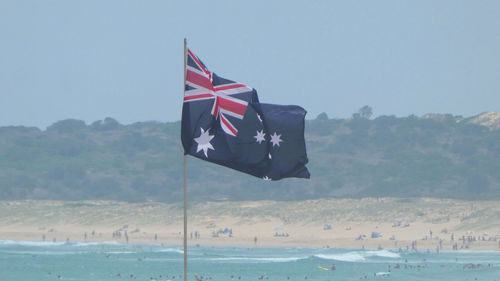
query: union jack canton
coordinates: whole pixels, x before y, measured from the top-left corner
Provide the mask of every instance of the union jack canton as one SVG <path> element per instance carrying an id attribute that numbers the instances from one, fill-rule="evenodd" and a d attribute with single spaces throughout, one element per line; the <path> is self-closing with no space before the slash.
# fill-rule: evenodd
<path id="1" fill-rule="evenodd" d="M 188 49 L 186 71 L 186 83 L 185 88 L 184 103 L 191 102 L 196 102 L 204 100 L 213 100 L 213 104 L 211 110 L 211 114 L 214 118 L 219 120 L 221 128 L 228 134 L 236 137 L 238 133 L 236 126 L 229 120 L 229 116 L 242 120 L 248 105 L 248 101 L 251 97 L 253 89 L 243 84 L 219 77 L 207 69 L 200 59 Z"/>

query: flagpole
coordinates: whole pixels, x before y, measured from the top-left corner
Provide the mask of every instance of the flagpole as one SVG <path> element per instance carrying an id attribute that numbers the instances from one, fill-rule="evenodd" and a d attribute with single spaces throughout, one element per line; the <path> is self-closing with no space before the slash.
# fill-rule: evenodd
<path id="1" fill-rule="evenodd" d="M 184 217 L 184 236 L 183 241 L 184 261 L 184 281 L 187 281 L 187 175 L 187 157 L 185 153 L 184 155 L 184 207 L 183 211 Z M 186 75 L 187 53 L 187 41 L 185 37 L 184 40 L 184 71 L 183 92 L 185 89 L 186 79 Z"/>

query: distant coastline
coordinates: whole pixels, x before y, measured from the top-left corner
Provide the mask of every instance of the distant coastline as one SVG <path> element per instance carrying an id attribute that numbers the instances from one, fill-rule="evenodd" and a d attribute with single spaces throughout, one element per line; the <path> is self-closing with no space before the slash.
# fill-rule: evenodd
<path id="1" fill-rule="evenodd" d="M 359 114 L 347 119 L 330 119 L 325 113 L 306 121 L 305 134 L 311 180 L 266 181 L 252 176 L 243 176 L 238 172 L 189 157 L 187 167 L 189 200 L 200 201 L 235 200 L 271 200 L 284 201 L 329 198 L 393 197 L 428 197 L 473 200 L 500 200 L 500 113 L 490 112 L 466 118 L 449 114 L 427 114 L 419 117 L 412 115 L 406 117 L 380 116 L 373 118 Z M 124 125 L 111 117 L 88 124 L 81 120 L 69 119 L 56 122 L 45 130 L 20 126 L 0 127 L 0 198 L 4 200 L 118 200 L 130 202 L 146 202 L 151 201 L 178 202 L 183 200 L 183 150 L 180 141 L 180 123 L 140 122 Z"/>

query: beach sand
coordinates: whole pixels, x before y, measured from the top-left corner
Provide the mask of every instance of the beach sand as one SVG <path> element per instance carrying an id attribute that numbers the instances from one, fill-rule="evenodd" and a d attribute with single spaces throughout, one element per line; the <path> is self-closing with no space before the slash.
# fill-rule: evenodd
<path id="1" fill-rule="evenodd" d="M 385 198 L 366 198 L 362 199 L 333 199 L 284 202 L 280 201 L 206 202 L 191 202 L 188 209 L 188 245 L 268 247 L 292 247 L 301 246 L 347 248 L 411 248 L 413 241 L 419 250 L 452 250 L 453 243 L 457 243 L 459 249 L 466 246 L 470 250 L 500 250 L 500 201 L 469 201 L 422 198 L 417 199 Z M 58 241 L 85 241 L 89 242 L 114 241 L 126 243 L 126 235 L 130 243 L 144 243 L 174 245 L 182 245 L 183 233 L 182 203 L 169 204 L 152 202 L 146 203 L 130 203 L 111 201 L 0 201 L 0 240 Z M 382 237 L 371 238 L 372 232 L 378 232 Z M 331 229 L 324 230 L 325 223 L 331 225 Z M 360 240 L 356 240 L 361 234 L 367 236 Z M 462 237 L 473 241 L 463 243 Z"/>

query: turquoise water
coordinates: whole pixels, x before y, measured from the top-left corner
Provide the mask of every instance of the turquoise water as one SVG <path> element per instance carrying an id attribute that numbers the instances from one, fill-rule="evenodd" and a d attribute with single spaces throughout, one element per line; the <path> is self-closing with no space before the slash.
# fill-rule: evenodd
<path id="1" fill-rule="evenodd" d="M 401 252 L 386 250 L 363 250 L 300 248 L 252 248 L 239 247 L 233 248 L 191 247 L 189 251 L 189 280 L 195 281 L 195 274 L 208 281 L 255 280 L 309 281 L 358 280 L 383 280 L 500 280 L 500 252 L 443 252 L 439 253 Z M 144 245 L 125 245 L 112 242 L 108 243 L 64 243 L 13 241 L 0 240 L 0 281 L 25 280 L 170 280 L 182 280 L 183 268 L 182 248 L 174 246 Z M 464 269 L 463 265 L 473 263 L 476 268 Z M 336 270 L 322 270 L 318 266 L 329 269 L 335 264 Z"/>

